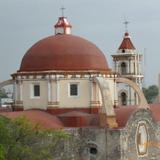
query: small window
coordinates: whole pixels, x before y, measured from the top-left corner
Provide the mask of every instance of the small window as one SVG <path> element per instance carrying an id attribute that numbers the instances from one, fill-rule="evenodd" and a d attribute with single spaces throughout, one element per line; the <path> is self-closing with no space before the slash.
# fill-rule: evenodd
<path id="1" fill-rule="evenodd" d="M 125 50 L 123 48 L 122 53 L 125 53 Z"/>
<path id="2" fill-rule="evenodd" d="M 121 65 L 121 74 L 123 75 L 127 74 L 127 66 L 125 62 L 122 62 Z"/>
<path id="3" fill-rule="evenodd" d="M 97 148 L 93 147 L 91 147 L 90 150 L 90 154 L 95 155 L 96 155 L 98 151 L 97 152 Z"/>
<path id="4" fill-rule="evenodd" d="M 127 105 L 127 94 L 124 92 L 122 92 L 121 95 L 121 101 L 122 105 Z"/>
<path id="5" fill-rule="evenodd" d="M 38 84 L 34 84 L 33 87 L 33 97 L 40 97 L 40 85 Z"/>
<path id="6" fill-rule="evenodd" d="M 78 84 L 70 84 L 70 96 L 78 96 Z"/>

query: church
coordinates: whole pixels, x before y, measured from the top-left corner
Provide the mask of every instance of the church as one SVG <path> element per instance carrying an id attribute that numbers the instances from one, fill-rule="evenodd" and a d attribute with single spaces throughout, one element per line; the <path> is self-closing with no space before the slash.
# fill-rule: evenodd
<path id="1" fill-rule="evenodd" d="M 143 77 L 140 68 L 140 63 L 142 59 L 142 55 L 137 51 L 130 38 L 128 31 L 125 32 L 122 42 L 116 53 L 112 55 L 114 65 L 112 70 L 108 65 L 107 60 L 104 54 L 96 45 L 89 41 L 78 36 L 72 35 L 72 26 L 66 17 L 62 16 L 54 26 L 55 34 L 40 40 L 31 46 L 22 58 L 20 69 L 11 75 L 12 79 L 0 83 L 0 88 L 12 84 L 14 89 L 14 102 L 11 109 L 7 111 L 1 111 L 0 115 L 13 118 L 24 115 L 34 123 L 39 123 L 43 128 L 63 129 L 79 136 L 84 147 L 79 149 L 80 153 L 71 153 L 75 159 L 88 160 L 156 160 L 160 159 L 160 136 L 159 132 L 160 128 L 160 104 L 148 104 L 141 90 Z M 71 148 L 68 149 L 72 152 Z"/>

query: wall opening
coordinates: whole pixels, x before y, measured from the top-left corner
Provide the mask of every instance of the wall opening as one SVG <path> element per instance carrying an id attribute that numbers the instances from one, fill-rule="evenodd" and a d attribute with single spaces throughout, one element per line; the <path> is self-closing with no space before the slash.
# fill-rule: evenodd
<path id="1" fill-rule="evenodd" d="M 125 53 L 125 50 L 123 48 L 122 53 Z"/>
<path id="2" fill-rule="evenodd" d="M 125 62 L 122 62 L 121 65 L 121 73 L 122 75 L 127 74 L 127 66 Z"/>
<path id="3" fill-rule="evenodd" d="M 97 148 L 93 147 L 90 147 L 90 154 L 95 155 L 96 155 L 98 151 L 97 152 Z"/>
<path id="4" fill-rule="evenodd" d="M 121 95 L 121 104 L 123 105 L 127 105 L 127 94 L 124 92 L 122 92 Z"/>

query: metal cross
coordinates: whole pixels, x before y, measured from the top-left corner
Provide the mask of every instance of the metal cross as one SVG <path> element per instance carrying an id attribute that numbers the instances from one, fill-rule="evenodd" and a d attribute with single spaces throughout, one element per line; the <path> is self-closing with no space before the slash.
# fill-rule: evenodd
<path id="1" fill-rule="evenodd" d="M 64 17 L 64 10 L 67 9 L 62 6 L 61 9 L 62 13 L 62 17 Z"/>
<path id="2" fill-rule="evenodd" d="M 128 32 L 128 25 L 130 22 L 126 20 L 124 22 L 126 32 Z"/>

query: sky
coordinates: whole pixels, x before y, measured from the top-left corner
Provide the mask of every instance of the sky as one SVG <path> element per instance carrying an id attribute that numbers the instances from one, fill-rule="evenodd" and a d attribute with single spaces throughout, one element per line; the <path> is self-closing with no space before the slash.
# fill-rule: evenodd
<path id="1" fill-rule="evenodd" d="M 145 76 L 144 86 L 146 86 L 158 83 L 158 74 L 160 71 L 160 8 L 159 10 L 160 0 L 0 0 L 0 82 L 11 78 L 10 75 L 19 69 L 22 58 L 26 52 L 33 44 L 41 39 L 54 34 L 54 25 L 57 21 L 58 17 L 62 15 L 60 9 L 63 5 L 66 8 L 65 15 L 73 26 L 72 33 L 87 39 L 94 43 L 102 50 L 106 57 L 110 67 L 113 65 L 111 55 L 115 54 L 122 40 L 125 30 L 124 24 L 123 23 L 125 19 L 129 21 L 128 29 L 133 43 L 136 48 L 141 54 L 145 54 L 145 62 L 142 63 Z"/>

